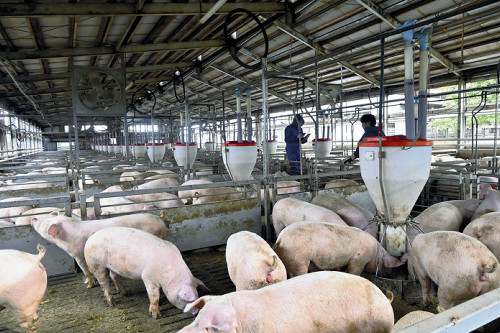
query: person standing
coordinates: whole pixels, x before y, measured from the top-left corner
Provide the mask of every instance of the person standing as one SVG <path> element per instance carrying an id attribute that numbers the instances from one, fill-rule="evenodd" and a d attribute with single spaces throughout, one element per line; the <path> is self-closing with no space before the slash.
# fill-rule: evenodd
<path id="1" fill-rule="evenodd" d="M 304 123 L 304 118 L 299 114 L 294 115 L 292 123 L 285 128 L 285 135 L 286 151 L 290 166 L 290 175 L 300 175 L 300 157 L 301 159 L 300 145 L 307 142 L 309 135 L 310 134 L 304 135 L 301 127 L 302 127 Z"/>
<path id="2" fill-rule="evenodd" d="M 358 142 L 358 146 L 355 151 L 353 155 L 344 161 L 344 164 L 351 163 L 357 158 L 359 158 L 359 142 L 363 141 L 365 137 L 377 137 L 378 135 L 378 129 L 376 126 L 376 119 L 374 115 L 370 114 L 364 114 L 360 119 L 361 124 L 363 129 L 364 129 L 364 133 Z M 382 136 L 386 136 L 385 135 L 382 131 Z"/>

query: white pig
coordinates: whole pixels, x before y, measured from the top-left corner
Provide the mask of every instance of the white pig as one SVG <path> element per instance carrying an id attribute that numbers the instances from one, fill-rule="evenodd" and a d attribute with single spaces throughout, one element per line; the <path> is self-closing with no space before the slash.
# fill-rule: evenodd
<path id="1" fill-rule="evenodd" d="M 192 204 L 194 194 L 199 190 L 197 189 L 193 189 L 191 190 L 186 190 L 178 191 L 178 195 L 185 204 Z M 212 181 L 208 179 L 197 179 L 195 180 L 189 180 L 181 184 L 181 186 L 195 185 L 210 184 L 212 183 Z"/>
<path id="2" fill-rule="evenodd" d="M 238 189 L 229 187 L 218 187 L 216 188 L 209 188 L 199 189 L 194 193 L 193 198 L 193 205 L 202 204 L 220 201 L 229 200 L 235 200 L 244 198 L 244 193 L 240 192 Z"/>
<path id="3" fill-rule="evenodd" d="M 142 279 L 146 287 L 150 301 L 149 311 L 155 319 L 161 315 L 158 306 L 161 287 L 170 303 L 182 310 L 189 302 L 193 302 L 198 296 L 196 288 L 200 286 L 208 290 L 202 282 L 194 277 L 182 257 L 180 252 L 174 244 L 137 229 L 118 227 L 114 227 L 98 231 L 88 239 L 84 249 L 85 259 L 91 272 L 99 282 L 109 305 L 113 307 L 114 303 L 111 295 L 109 277 L 112 278 L 120 294 L 124 296 L 126 292 L 120 280 L 120 276 L 131 279 Z"/>
<path id="4" fill-rule="evenodd" d="M 27 211 L 31 209 L 39 207 L 36 205 L 26 205 L 24 206 L 20 206 L 5 208 L 0 208 L 0 219 L 11 222 L 16 222 L 14 221 L 18 218 L 13 216 L 18 216 Z M 30 198 L 24 197 L 17 197 L 13 198 L 10 198 L 2 200 L 0 200 L 0 202 L 17 202 L 26 200 L 30 200 Z"/>
<path id="5" fill-rule="evenodd" d="M 228 332 L 260 333 L 264 332 L 283 333 L 317 333 L 336 332 L 340 333 L 357 332 L 390 332 L 393 326 L 394 316 L 391 303 L 393 296 L 389 291 L 387 297 L 371 282 L 361 277 L 341 272 L 314 272 L 256 290 L 242 290 L 219 296 L 203 296 L 185 307 L 185 312 L 200 309 L 199 313 L 194 322 L 182 329 L 179 333 Z"/>
<path id="6" fill-rule="evenodd" d="M 43 297 L 47 287 L 47 275 L 44 267 L 41 261 L 45 253 L 44 247 L 38 244 L 37 248 L 39 252 L 37 256 L 22 251 L 12 250 L 0 250 L 0 276 L 2 276 L 0 283 L 0 311 L 6 308 L 10 309 L 15 315 L 20 324 L 28 332 L 34 332 L 38 323 L 38 317 L 37 313 L 40 302 Z"/>
<path id="7" fill-rule="evenodd" d="M 148 205 L 152 205 L 158 208 L 169 208 L 185 206 L 181 199 L 180 199 L 175 195 L 170 193 L 162 192 L 159 193 L 155 193 L 127 196 L 124 198 L 137 202 L 143 203 L 147 202 Z"/>
<path id="8" fill-rule="evenodd" d="M 500 212 L 494 212 L 485 214 L 471 222 L 464 230 L 463 233 L 477 239 L 482 243 L 488 247 L 488 248 L 496 257 L 498 260 L 500 257 Z"/>
<path id="9" fill-rule="evenodd" d="M 349 179 L 334 179 L 325 184 L 325 189 L 335 188 L 342 187 L 354 186 L 358 186 L 361 185 L 357 182 L 353 180 Z"/>
<path id="10" fill-rule="evenodd" d="M 496 288 L 500 285 L 500 275 L 499 262 L 487 247 L 476 239 L 458 232 L 450 231 L 437 231 L 418 235 L 414 241 L 408 264 L 410 276 L 417 276 L 421 285 L 424 304 L 431 301 L 430 288 L 431 280 L 438 285 L 438 294 L 439 304 L 442 308 L 447 309 L 458 303 L 468 300 Z"/>
<path id="11" fill-rule="evenodd" d="M 161 238 L 166 238 L 166 226 L 162 218 L 155 215 L 144 213 L 120 216 L 101 220 L 77 221 L 69 217 L 53 213 L 50 219 L 41 220 L 37 219 L 32 219 L 31 224 L 36 231 L 44 238 L 50 242 L 55 244 L 74 258 L 86 277 L 87 288 L 92 288 L 95 283 L 95 279 L 90 273 L 84 258 L 84 245 L 88 238 L 94 233 L 99 230 L 110 227 L 130 227 L 143 230 Z"/>
<path id="12" fill-rule="evenodd" d="M 146 183 L 139 185 L 134 187 L 134 189 L 144 190 L 145 189 L 154 189 L 158 188 L 175 187 L 180 185 L 176 179 L 167 177 L 168 178 L 162 178 L 146 182 Z"/>
<path id="13" fill-rule="evenodd" d="M 283 263 L 265 240 L 261 237 L 254 233 L 246 231 L 242 231 L 233 234 L 228 238 L 226 248 L 226 259 L 229 275 L 237 290 L 246 290 L 257 289 L 268 285 L 286 280 L 287 276 L 286 270 Z"/>
<path id="14" fill-rule="evenodd" d="M 352 274 L 359 275 L 365 270 L 370 273 L 375 274 L 378 264 L 378 274 L 384 276 L 390 275 L 390 268 L 402 266 L 402 262 L 388 254 L 375 238 L 367 233 L 357 228 L 337 225 L 329 223 L 305 221 L 292 224 L 281 232 L 275 244 L 274 249 L 285 265 L 289 277 L 306 274 L 310 270 L 338 270 L 347 266 L 347 271 Z"/>
<path id="15" fill-rule="evenodd" d="M 297 193 L 301 192 L 300 182 L 296 181 L 279 181 L 275 184 L 277 184 L 277 188 L 276 190 L 277 196 L 275 199 L 273 195 L 273 191 L 270 187 L 269 192 L 269 199 L 271 203 L 274 199 L 278 200 L 280 195 L 288 194 Z M 264 197 L 264 189 L 261 189 L 261 204 L 263 207 L 265 198 Z"/>
<path id="16" fill-rule="evenodd" d="M 377 238 L 378 232 L 378 227 L 376 223 L 370 223 L 374 216 L 372 213 L 355 204 L 349 200 L 337 195 L 327 193 L 323 193 L 316 196 L 311 202 L 311 203 L 331 210 L 340 216 L 347 225 L 358 228 L 367 232 L 374 237 Z"/>
<path id="17" fill-rule="evenodd" d="M 294 198 L 285 198 L 277 201 L 273 208 L 272 221 L 277 235 L 287 226 L 293 223 L 303 221 L 316 221 L 327 222 L 340 225 L 347 225 L 338 214 L 326 208 Z"/>
<path id="18" fill-rule="evenodd" d="M 31 219 L 36 218 L 40 220 L 47 219 L 53 217 L 50 215 L 52 212 L 56 212 L 60 209 L 56 207 L 43 207 L 41 208 L 36 208 L 28 210 L 22 213 L 20 217 L 16 218 L 15 223 L 15 225 L 27 225 L 31 224 Z"/>
<path id="19" fill-rule="evenodd" d="M 471 219 L 471 221 L 487 213 L 494 212 L 500 212 L 500 191 L 491 189 L 493 188 L 488 184 L 481 184 L 480 189 L 479 197 L 484 199 L 478 207 L 475 212 Z"/>
<path id="20" fill-rule="evenodd" d="M 392 331 L 390 331 L 394 333 L 405 328 L 425 319 L 430 318 L 428 317 L 434 316 L 434 313 L 429 312 L 425 311 L 412 311 L 401 318 L 396 322 Z"/>

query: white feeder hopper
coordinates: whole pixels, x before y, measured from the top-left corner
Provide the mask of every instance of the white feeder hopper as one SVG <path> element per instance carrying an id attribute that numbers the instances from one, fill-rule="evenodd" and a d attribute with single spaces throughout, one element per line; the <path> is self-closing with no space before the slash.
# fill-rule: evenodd
<path id="1" fill-rule="evenodd" d="M 113 146 L 113 150 L 114 154 L 120 154 L 122 150 L 120 145 L 116 144 L 114 145 Z"/>
<path id="2" fill-rule="evenodd" d="M 179 143 L 179 142 L 173 144 L 174 157 L 178 166 L 183 167 L 187 167 L 186 162 L 190 163 L 189 164 L 190 169 L 191 168 L 196 158 L 197 152 L 197 143 L 194 142 L 190 143 L 188 149 L 186 147 L 186 143 Z M 188 161 L 186 161 L 186 156 L 188 153 Z"/>
<path id="3" fill-rule="evenodd" d="M 146 146 L 143 144 L 134 144 L 133 147 L 133 154 L 135 158 L 139 158 L 143 157 L 146 153 Z"/>
<path id="4" fill-rule="evenodd" d="M 333 142 L 331 139 L 314 139 L 313 142 L 314 151 L 316 159 L 317 158 L 323 158 L 328 157 L 332 148 Z"/>
<path id="5" fill-rule="evenodd" d="M 215 142 L 207 142 L 206 141 L 205 146 L 206 151 L 211 151 L 211 152 L 215 151 Z"/>
<path id="6" fill-rule="evenodd" d="M 417 140 L 412 148 L 413 141 L 402 135 L 382 137 L 382 151 L 385 156 L 382 160 L 382 183 L 388 212 L 386 212 L 379 177 L 379 137 L 369 137 L 359 144 L 359 154 L 361 173 L 364 182 L 380 214 L 386 217 L 388 222 L 382 224 L 381 237 L 385 232 L 385 244 L 382 244 L 389 253 L 394 256 L 400 256 L 407 252 L 405 230 L 406 220 L 427 181 L 430 173 L 432 149 L 433 142 L 422 139 Z"/>
<path id="7" fill-rule="evenodd" d="M 227 141 L 226 144 L 222 144 L 223 149 L 222 154 L 224 164 L 230 175 L 234 181 L 239 181 L 252 179 L 251 174 L 257 159 L 257 143 L 253 141 L 251 142 L 245 141 L 241 142 L 235 141 Z"/>
<path id="8" fill-rule="evenodd" d="M 126 153 L 126 147 L 128 146 L 124 145 L 119 146 L 121 147 L 122 156 L 123 154 L 125 157 Z"/>
<path id="9" fill-rule="evenodd" d="M 172 149 L 172 144 L 170 143 L 165 143 L 166 150 L 167 149 Z"/>
<path id="10" fill-rule="evenodd" d="M 277 151 L 278 146 L 278 142 L 275 140 L 267 140 L 269 141 L 265 141 L 264 143 L 266 146 L 268 154 L 275 154 Z"/>
<path id="11" fill-rule="evenodd" d="M 152 144 L 148 144 L 147 147 L 147 154 L 149 158 L 152 163 L 158 162 L 162 160 L 165 154 L 166 149 L 166 145 L 161 143 L 158 143 L 154 145 L 154 155 L 153 152 L 153 148 Z"/>
<path id="12" fill-rule="evenodd" d="M 129 147 L 130 155 L 133 157 L 135 157 L 135 154 L 134 145 L 130 144 Z"/>

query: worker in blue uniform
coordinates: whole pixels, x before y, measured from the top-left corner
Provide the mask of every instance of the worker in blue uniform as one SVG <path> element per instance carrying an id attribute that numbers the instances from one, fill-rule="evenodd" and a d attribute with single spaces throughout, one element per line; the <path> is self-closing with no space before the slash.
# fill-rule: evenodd
<path id="1" fill-rule="evenodd" d="M 359 158 L 359 142 L 363 141 L 365 137 L 377 137 L 378 135 L 378 129 L 376 126 L 376 119 L 374 115 L 370 114 L 364 114 L 360 119 L 360 121 L 364 130 L 364 133 L 358 143 L 358 146 L 355 151 L 353 155 L 344 161 L 344 164 L 351 163 L 357 158 Z M 386 136 L 385 135 L 382 131 L 382 136 Z"/>
<path id="2" fill-rule="evenodd" d="M 310 134 L 304 135 L 301 127 L 302 127 L 304 123 L 304 118 L 299 114 L 294 115 L 292 123 L 285 128 L 285 135 L 286 151 L 290 166 L 290 175 L 300 175 L 300 145 L 306 143 Z"/>

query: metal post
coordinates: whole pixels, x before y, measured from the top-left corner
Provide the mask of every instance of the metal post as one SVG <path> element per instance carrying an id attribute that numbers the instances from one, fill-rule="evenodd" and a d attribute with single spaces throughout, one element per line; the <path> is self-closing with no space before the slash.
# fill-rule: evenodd
<path id="1" fill-rule="evenodd" d="M 460 77 L 458 84 L 458 95 L 457 99 L 458 105 L 458 113 L 457 136 L 457 151 L 462 148 L 462 141 L 466 138 L 466 134 L 465 111 L 465 106 L 463 97 L 465 93 L 462 91 L 466 82 Z"/>
<path id="2" fill-rule="evenodd" d="M 269 190 L 269 186 L 268 182 L 269 174 L 268 164 L 269 164 L 268 148 L 265 143 L 263 146 L 263 169 L 264 191 L 265 198 L 264 201 L 264 211 L 266 230 L 266 240 L 271 241 L 272 234 L 271 225 L 269 217 L 269 198 L 267 194 Z M 262 109 L 263 121 L 262 136 L 265 140 L 268 127 L 268 106 L 267 102 L 268 98 L 267 65 L 267 59 L 262 57 Z"/>
<path id="3" fill-rule="evenodd" d="M 430 31 L 429 34 L 425 34 L 421 37 L 419 41 L 420 45 L 420 66 L 419 89 L 419 118 L 418 116 L 420 134 L 419 139 L 426 139 L 427 115 L 427 85 L 429 74 L 429 37 Z"/>
<path id="4" fill-rule="evenodd" d="M 129 161 L 130 157 L 129 150 L 129 144 L 128 127 L 128 123 L 127 114 L 125 114 L 124 117 L 124 135 L 125 153 L 125 160 L 128 161 Z"/>

